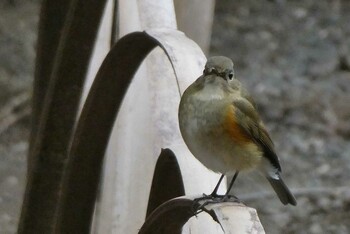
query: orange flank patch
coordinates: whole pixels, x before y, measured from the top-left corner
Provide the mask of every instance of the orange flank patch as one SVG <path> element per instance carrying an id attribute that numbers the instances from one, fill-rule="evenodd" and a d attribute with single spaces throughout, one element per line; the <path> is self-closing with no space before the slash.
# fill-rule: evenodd
<path id="1" fill-rule="evenodd" d="M 234 140 L 236 144 L 245 144 L 252 143 L 252 141 L 250 137 L 237 123 L 236 117 L 234 109 L 234 106 L 230 106 L 227 110 L 224 122 L 224 128 L 228 130 L 227 131 L 230 136 Z"/>

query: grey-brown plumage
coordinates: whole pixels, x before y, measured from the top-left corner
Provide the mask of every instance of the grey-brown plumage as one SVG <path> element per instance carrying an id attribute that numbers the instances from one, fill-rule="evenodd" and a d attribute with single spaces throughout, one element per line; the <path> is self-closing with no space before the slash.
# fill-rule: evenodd
<path id="1" fill-rule="evenodd" d="M 269 160 L 269 161 L 275 169 L 275 171 L 271 170 L 271 173 L 267 173 L 266 177 L 275 191 L 282 203 L 286 205 L 287 204 L 295 205 L 297 204 L 296 200 L 284 182 L 280 174 L 282 170 L 280 164 L 278 157 L 274 149 L 274 145 L 259 116 L 256 110 L 253 106 L 246 103 L 246 101 L 235 101 L 234 104 L 236 108 L 236 114 L 241 121 L 239 121 L 241 128 L 254 139 L 255 143 L 259 145 L 263 152 L 263 157 Z"/>

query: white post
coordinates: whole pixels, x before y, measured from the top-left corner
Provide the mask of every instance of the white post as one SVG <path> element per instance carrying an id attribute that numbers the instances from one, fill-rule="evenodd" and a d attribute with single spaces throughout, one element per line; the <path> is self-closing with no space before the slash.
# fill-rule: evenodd
<path id="1" fill-rule="evenodd" d="M 179 132 L 177 114 L 180 95 L 202 72 L 206 59 L 203 53 L 195 43 L 189 40 L 177 30 L 174 6 L 171 0 L 154 1 L 150 0 L 120 0 L 119 7 L 120 36 L 133 31 L 144 30 L 162 44 L 164 48 L 158 48 L 151 52 L 137 73 L 124 100 L 115 124 L 107 151 L 105 166 L 95 225 L 95 233 L 103 234 L 107 233 L 137 233 L 145 219 L 147 205 L 155 164 L 161 148 L 170 148 L 177 156 L 183 177 L 186 194 L 197 195 L 211 192 L 220 176 L 203 167 L 190 153 L 185 145 Z M 221 229 L 206 220 L 191 221 L 184 229 L 184 233 L 211 233 L 221 233 Z M 171 62 L 165 54 L 163 49 L 168 52 Z M 225 186 L 223 182 L 223 191 Z"/>

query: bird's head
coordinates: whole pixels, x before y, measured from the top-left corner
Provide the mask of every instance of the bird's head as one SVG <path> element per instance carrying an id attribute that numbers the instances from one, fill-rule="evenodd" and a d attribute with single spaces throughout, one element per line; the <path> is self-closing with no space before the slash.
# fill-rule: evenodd
<path id="1" fill-rule="evenodd" d="M 204 76 L 211 75 L 215 75 L 220 77 L 228 81 L 234 79 L 234 73 L 233 64 L 232 60 L 226 57 L 222 56 L 215 56 L 208 59 L 204 69 L 203 74 Z"/>

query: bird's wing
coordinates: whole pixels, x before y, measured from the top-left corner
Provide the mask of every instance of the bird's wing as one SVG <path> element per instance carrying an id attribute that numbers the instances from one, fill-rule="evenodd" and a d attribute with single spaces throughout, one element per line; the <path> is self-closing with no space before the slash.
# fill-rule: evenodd
<path id="1" fill-rule="evenodd" d="M 245 99 L 239 99 L 233 101 L 234 113 L 236 116 L 235 118 L 241 120 L 236 122 L 239 126 L 248 136 L 252 138 L 254 142 L 258 144 L 263 150 L 264 154 L 263 154 L 271 163 L 275 167 L 281 172 L 281 167 L 277 156 L 274 150 L 274 145 L 260 118 L 255 108 L 251 102 Z"/>
<path id="2" fill-rule="evenodd" d="M 251 103 L 256 110 L 257 106 L 254 100 L 247 90 L 243 87 L 241 87 L 241 96 Z"/>

